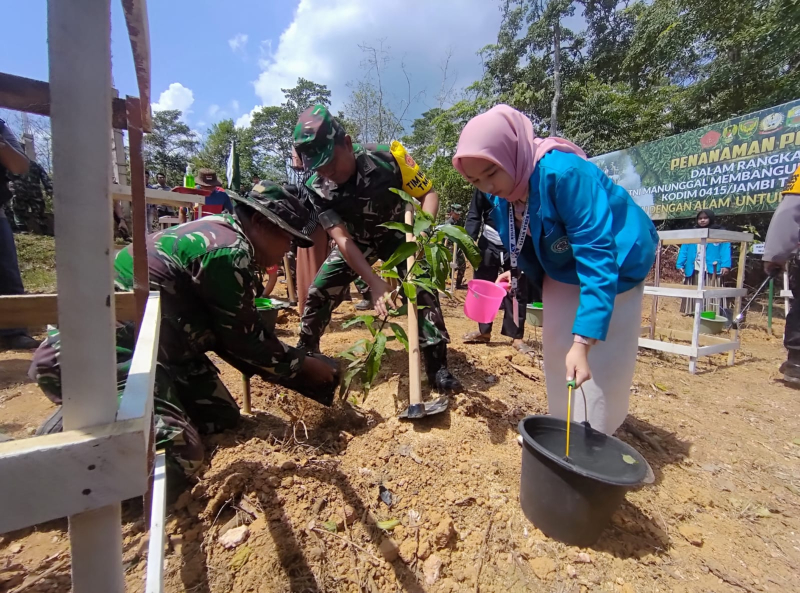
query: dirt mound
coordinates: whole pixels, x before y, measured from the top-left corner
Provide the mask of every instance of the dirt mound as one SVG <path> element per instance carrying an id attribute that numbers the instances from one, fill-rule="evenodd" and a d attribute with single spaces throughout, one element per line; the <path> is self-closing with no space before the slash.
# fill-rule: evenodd
<path id="1" fill-rule="evenodd" d="M 171 592 L 330 591 L 508 592 L 513 591 L 702 592 L 795 590 L 800 556 L 800 444 L 796 421 L 800 408 L 799 395 L 775 380 L 781 340 L 766 335 L 762 326 L 746 330 L 736 366 L 727 368 L 724 355 L 700 359 L 698 376 L 687 374 L 687 359 L 640 351 L 629 416 L 618 436 L 640 450 L 654 469 L 657 483 L 630 493 L 599 541 L 591 549 L 578 549 L 552 541 L 526 521 L 517 502 L 521 451 L 515 441 L 517 424 L 524 415 L 546 412 L 545 387 L 538 361 L 516 354 L 498 334 L 490 345 L 464 345 L 459 337 L 473 328 L 455 304 L 445 306 L 451 338 L 450 363 L 467 390 L 452 400 L 449 412 L 411 424 L 395 418 L 407 404 L 407 356 L 393 343 L 373 392 L 356 406 L 340 403 L 330 410 L 258 379 L 252 381 L 254 415 L 243 420 L 238 430 L 206 438 L 208 461 L 195 484 L 169 509 L 166 589 Z M 0 590 L 9 591 L 27 575 L 40 573 L 68 555 L 63 522 L 5 536 L 0 547 Z M 124 528 L 128 590 L 143 591 L 146 546 L 135 508 Z M 335 315 L 332 330 L 323 338 L 323 352 L 334 354 L 365 334 L 359 329 L 341 330 L 341 322 L 354 312 L 347 303 Z M 663 299 L 659 313 L 659 327 L 688 328 L 689 321 L 676 314 L 676 299 Z M 65 565 L 25 591 L 62 590 L 70 580 Z M 220 363 L 225 382 L 238 398 L 242 380 L 234 370 Z M 295 318 L 278 327 L 289 343 L 296 332 Z M 536 331 L 528 329 L 528 336 L 538 348 Z"/>

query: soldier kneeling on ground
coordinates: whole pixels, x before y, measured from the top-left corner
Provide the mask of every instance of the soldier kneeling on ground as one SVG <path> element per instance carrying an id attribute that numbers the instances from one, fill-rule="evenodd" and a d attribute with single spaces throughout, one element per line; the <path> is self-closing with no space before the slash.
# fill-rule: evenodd
<path id="1" fill-rule="evenodd" d="M 325 405 L 331 405 L 340 378 L 334 361 L 281 343 L 272 331 L 267 330 L 253 301 L 261 291 L 260 270 L 279 263 L 293 241 L 305 248 L 312 243 L 301 231 L 309 215 L 299 201 L 271 182 L 261 181 L 248 196 L 234 197 L 235 212 L 206 217 L 147 236 L 147 248 L 151 291 L 160 291 L 162 316 L 154 393 L 156 447 L 166 449 L 170 485 L 179 487 L 202 466 L 204 451 L 199 435 L 234 428 L 240 417 L 239 409 L 206 352 L 212 351 L 247 376 L 258 375 L 267 381 L 283 385 Z M 59 333 L 55 330 L 36 352 L 29 373 L 51 400 L 60 405 Z M 119 323 L 116 333 L 118 396 L 123 393 L 135 344 L 133 323 Z M 132 245 L 118 253 L 115 262 L 116 290 L 131 291 L 134 285 Z M 61 431 L 60 409 L 39 430 L 39 434 Z"/>

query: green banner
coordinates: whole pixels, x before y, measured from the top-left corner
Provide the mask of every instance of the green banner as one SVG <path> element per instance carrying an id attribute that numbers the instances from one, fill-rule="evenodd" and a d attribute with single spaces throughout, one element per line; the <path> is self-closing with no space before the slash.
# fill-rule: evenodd
<path id="1" fill-rule="evenodd" d="M 695 217 L 697 210 L 710 209 L 719 214 L 732 214 L 774 211 L 781 199 L 781 190 L 800 162 L 800 99 L 789 103 L 627 149 L 591 158 L 611 179 L 628 190 L 635 201 L 654 219 Z"/>

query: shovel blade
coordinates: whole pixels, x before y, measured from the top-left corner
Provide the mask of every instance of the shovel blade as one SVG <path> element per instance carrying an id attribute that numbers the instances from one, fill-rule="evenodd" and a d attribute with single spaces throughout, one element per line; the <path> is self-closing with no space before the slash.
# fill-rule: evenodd
<path id="1" fill-rule="evenodd" d="M 445 395 L 434 400 L 417 404 L 411 405 L 398 415 L 402 419 L 407 419 L 414 420 L 441 413 L 448 409 L 449 401 Z"/>

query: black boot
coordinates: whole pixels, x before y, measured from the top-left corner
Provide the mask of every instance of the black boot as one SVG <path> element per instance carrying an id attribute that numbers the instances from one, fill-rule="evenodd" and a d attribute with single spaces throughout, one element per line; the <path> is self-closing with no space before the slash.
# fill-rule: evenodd
<path id="1" fill-rule="evenodd" d="M 785 381 L 796 384 L 800 384 L 800 350 L 793 350 L 789 349 L 787 360 L 779 367 L 779 372 L 783 374 Z"/>
<path id="2" fill-rule="evenodd" d="M 453 394 L 462 391 L 462 386 L 458 379 L 453 376 L 447 368 L 447 347 L 446 343 L 442 342 L 438 344 L 421 349 L 424 361 L 426 372 L 430 386 L 446 394 Z"/>

